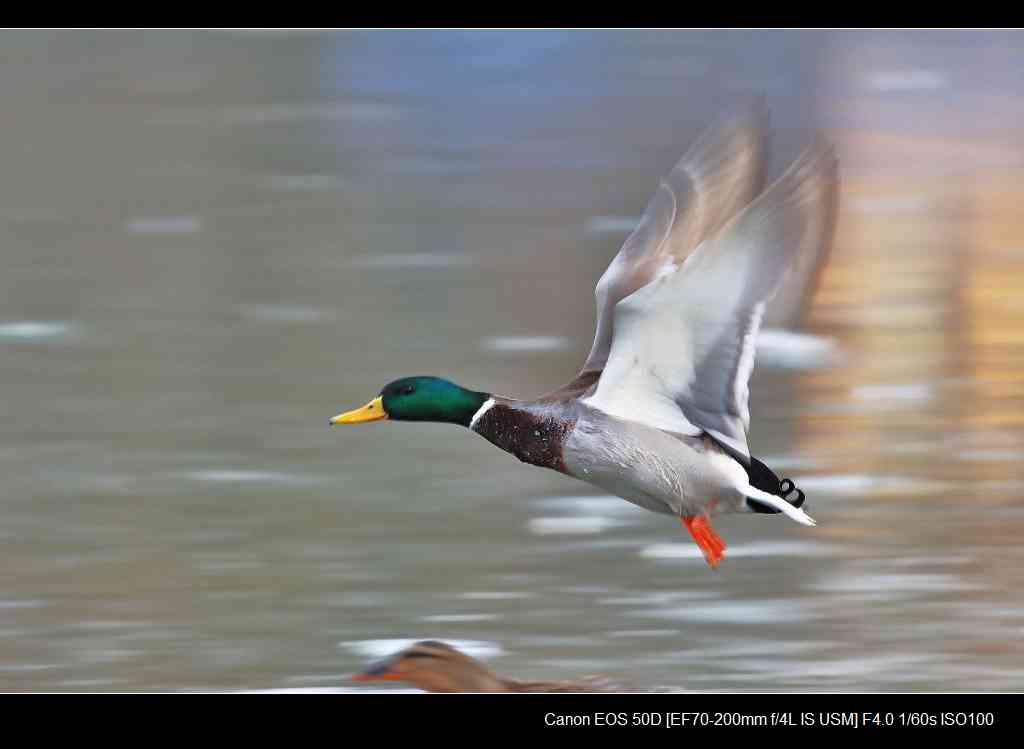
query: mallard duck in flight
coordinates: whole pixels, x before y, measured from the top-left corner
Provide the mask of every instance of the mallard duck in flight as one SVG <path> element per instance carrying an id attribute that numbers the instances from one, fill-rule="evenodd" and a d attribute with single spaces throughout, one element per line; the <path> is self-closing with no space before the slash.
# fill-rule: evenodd
<path id="1" fill-rule="evenodd" d="M 573 476 L 652 511 L 679 517 L 713 567 L 723 558 L 726 545 L 711 526 L 711 516 L 732 512 L 780 513 L 808 527 L 816 522 L 802 510 L 803 493 L 750 455 L 747 438 L 750 423 L 748 383 L 754 366 L 756 339 L 764 310 L 793 268 L 831 242 L 837 205 L 837 162 L 832 149 L 817 141 L 806 149 L 779 179 L 765 189 L 766 115 L 760 106 L 727 119 L 701 136 L 659 186 L 641 220 L 596 285 L 597 325 L 592 349 L 581 371 L 570 383 L 535 400 L 517 400 L 468 389 L 434 376 L 405 377 L 390 383 L 366 406 L 331 418 L 332 425 L 384 420 L 446 422 L 467 427 L 522 461 Z"/>

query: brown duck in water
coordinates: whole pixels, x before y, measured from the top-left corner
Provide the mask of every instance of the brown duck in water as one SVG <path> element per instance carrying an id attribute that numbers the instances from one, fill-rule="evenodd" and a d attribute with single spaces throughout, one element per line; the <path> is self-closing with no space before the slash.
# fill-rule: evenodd
<path id="1" fill-rule="evenodd" d="M 354 681 L 401 681 L 410 683 L 427 692 L 558 693 L 631 691 L 602 677 L 587 677 L 571 681 L 521 681 L 502 677 L 495 674 L 479 661 L 444 643 L 437 641 L 421 641 L 372 665 L 362 672 L 352 677 Z"/>

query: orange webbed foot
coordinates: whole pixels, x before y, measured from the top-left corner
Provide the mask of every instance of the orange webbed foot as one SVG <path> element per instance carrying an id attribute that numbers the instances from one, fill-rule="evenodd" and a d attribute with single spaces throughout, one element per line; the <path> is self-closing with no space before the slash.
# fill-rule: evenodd
<path id="1" fill-rule="evenodd" d="M 713 568 L 723 559 L 726 546 L 725 542 L 716 532 L 711 525 L 708 517 L 704 515 L 681 517 L 682 523 L 688 530 L 703 553 L 708 564 Z"/>

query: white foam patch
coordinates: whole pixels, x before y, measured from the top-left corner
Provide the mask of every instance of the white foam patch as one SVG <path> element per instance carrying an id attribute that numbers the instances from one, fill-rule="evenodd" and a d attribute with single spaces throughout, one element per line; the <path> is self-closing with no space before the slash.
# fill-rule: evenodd
<path id="1" fill-rule="evenodd" d="M 576 517 L 542 517 L 530 519 L 528 523 L 529 530 L 536 535 L 584 535 L 601 533 L 616 524 L 612 520 L 598 516 L 578 516 Z"/>
<path id="2" fill-rule="evenodd" d="M 679 630 L 673 629 L 642 629 L 640 630 L 618 630 L 607 633 L 607 637 L 612 639 L 627 638 L 631 639 L 636 638 L 647 638 L 674 637 L 680 634 Z"/>
<path id="3" fill-rule="evenodd" d="M 588 495 L 580 496 L 546 497 L 534 500 L 535 504 L 545 508 L 571 511 L 586 515 L 598 515 L 605 516 L 609 515 L 630 516 L 640 518 L 644 517 L 644 513 L 634 505 L 614 495 Z"/>
<path id="4" fill-rule="evenodd" d="M 61 685 L 75 689 L 86 691 L 99 687 L 112 685 L 124 681 L 123 679 L 111 679 L 99 678 L 97 679 L 67 679 L 59 681 Z"/>
<path id="5" fill-rule="evenodd" d="M 432 615 L 421 617 L 421 621 L 430 622 L 459 623 L 468 622 L 491 621 L 498 618 L 496 614 L 475 613 L 473 614 Z"/>
<path id="6" fill-rule="evenodd" d="M 585 224 L 585 232 L 590 235 L 624 234 L 628 234 L 634 231 L 640 223 L 639 217 L 617 216 L 597 216 L 587 220 Z"/>
<path id="7" fill-rule="evenodd" d="M 842 550 L 839 546 L 814 542 L 781 541 L 777 542 L 756 542 L 726 547 L 725 559 L 751 557 L 815 557 L 834 556 Z M 642 558 L 661 559 L 671 559 L 690 558 L 704 560 L 703 554 L 697 546 L 690 542 L 652 544 L 638 552 Z"/>
<path id="8" fill-rule="evenodd" d="M 0 672 L 21 673 L 49 670 L 64 668 L 67 664 L 57 663 L 27 664 L 23 663 L 21 664 L 0 664 Z"/>
<path id="9" fill-rule="evenodd" d="M 202 221 L 196 216 L 180 216 L 178 217 L 146 218 L 133 219 L 125 223 L 125 230 L 130 233 L 152 235 L 179 235 L 199 233 L 202 229 Z"/>
<path id="10" fill-rule="evenodd" d="M 337 684 L 350 680 L 352 677 L 352 673 L 343 673 L 339 674 L 316 674 L 288 676 L 284 678 L 284 682 L 292 684 L 307 684 L 312 685 L 308 688 L 320 689 L 319 688 L 335 689 Z M 325 683 L 331 684 L 329 687 L 319 686 Z"/>
<path id="11" fill-rule="evenodd" d="M 606 598 L 598 600 L 600 604 L 612 606 L 627 606 L 639 610 L 645 610 L 653 608 L 662 608 L 683 603 L 690 605 L 702 605 L 695 602 L 713 600 L 721 597 L 719 593 L 708 591 L 657 591 L 653 592 L 642 592 L 632 595 Z"/>
<path id="12" fill-rule="evenodd" d="M 317 480 L 311 477 L 279 472 L 239 470 L 224 469 L 226 470 L 204 470 L 187 472 L 183 475 L 187 478 L 198 481 L 218 483 L 276 484 L 295 485 L 306 485 L 317 483 Z"/>
<path id="13" fill-rule="evenodd" d="M 327 310 L 315 307 L 282 305 L 240 305 L 239 310 L 240 314 L 245 318 L 260 322 L 294 324 L 304 323 L 308 324 L 326 322 L 332 320 L 334 316 Z"/>
<path id="14" fill-rule="evenodd" d="M 509 600 L 530 598 L 534 597 L 534 593 L 515 591 L 472 591 L 458 594 L 458 598 L 469 600 Z"/>
<path id="15" fill-rule="evenodd" d="M 385 269 L 389 270 L 406 269 L 442 269 L 457 266 L 467 266 L 475 263 L 475 258 L 468 253 L 453 253 L 385 253 L 357 256 L 351 259 L 348 264 L 353 267 L 368 269 Z"/>
<path id="16" fill-rule="evenodd" d="M 949 84 L 947 77 L 937 71 L 929 70 L 910 70 L 879 71 L 868 75 L 866 79 L 866 87 L 870 90 L 883 93 L 894 92 L 935 91 L 947 88 Z"/>
<path id="17" fill-rule="evenodd" d="M 17 322 L 0 323 L 0 338 L 24 340 L 33 340 L 59 337 L 65 335 L 71 330 L 68 323 L 56 321 L 15 321 Z"/>
<path id="18" fill-rule="evenodd" d="M 97 649 L 85 649 L 81 651 L 81 655 L 87 660 L 95 662 L 102 662 L 141 656 L 147 653 L 143 650 L 138 650 L 118 648 L 101 648 Z"/>
<path id="19" fill-rule="evenodd" d="M 881 384 L 863 385 L 853 388 L 851 395 L 854 399 L 862 401 L 890 401 L 927 402 L 935 397 L 935 389 L 933 385 L 926 383 L 907 383 L 905 384 Z"/>
<path id="20" fill-rule="evenodd" d="M 810 369 L 838 365 L 842 360 L 842 354 L 837 342 L 831 338 L 773 328 L 761 330 L 756 340 L 757 366 L 777 369 Z"/>
<path id="21" fill-rule="evenodd" d="M 695 622 L 736 624 L 808 622 L 812 617 L 806 607 L 789 601 L 745 600 L 747 601 L 706 602 L 696 605 L 671 608 L 639 613 L 635 615 L 653 618 L 678 619 Z"/>
<path id="22" fill-rule="evenodd" d="M 871 594 L 879 592 L 890 594 L 894 592 L 955 592 L 985 589 L 985 586 L 965 582 L 957 576 L 946 574 L 874 574 L 840 575 L 808 586 L 814 590 L 837 593 L 864 593 Z"/>
<path id="23" fill-rule="evenodd" d="M 496 336 L 482 339 L 480 346 L 485 350 L 508 353 L 527 352 L 549 352 L 565 350 L 569 346 L 567 338 L 558 336 Z"/>
<path id="24" fill-rule="evenodd" d="M 393 654 L 423 640 L 435 640 L 443 642 L 475 658 L 485 658 L 498 656 L 504 653 L 503 648 L 496 643 L 488 641 L 470 640 L 454 640 L 433 636 L 423 636 L 414 638 L 376 639 L 341 642 L 339 646 L 364 657 L 373 658 L 382 658 Z"/>

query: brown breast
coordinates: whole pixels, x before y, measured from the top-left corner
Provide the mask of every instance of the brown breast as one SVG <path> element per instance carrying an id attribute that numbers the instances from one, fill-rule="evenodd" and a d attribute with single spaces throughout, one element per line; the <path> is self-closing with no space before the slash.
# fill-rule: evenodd
<path id="1" fill-rule="evenodd" d="M 504 451 L 511 453 L 523 462 L 567 473 L 563 457 L 563 445 L 566 437 L 575 425 L 575 419 L 564 404 L 513 404 L 498 402 L 481 416 L 473 426 L 473 430 L 480 434 Z"/>

